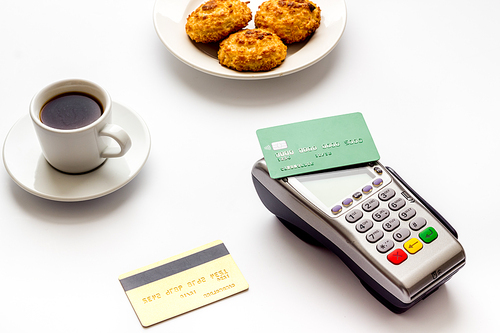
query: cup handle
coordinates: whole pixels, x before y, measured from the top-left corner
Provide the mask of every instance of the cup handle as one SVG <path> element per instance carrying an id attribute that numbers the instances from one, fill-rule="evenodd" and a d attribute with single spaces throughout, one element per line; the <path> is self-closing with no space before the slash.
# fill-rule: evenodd
<path id="1" fill-rule="evenodd" d="M 113 124 L 106 124 L 102 130 L 99 133 L 100 136 L 107 136 L 111 138 L 118 143 L 119 147 L 106 147 L 101 154 L 101 158 L 114 158 L 123 156 L 130 148 L 132 144 L 130 137 L 120 126 Z"/>

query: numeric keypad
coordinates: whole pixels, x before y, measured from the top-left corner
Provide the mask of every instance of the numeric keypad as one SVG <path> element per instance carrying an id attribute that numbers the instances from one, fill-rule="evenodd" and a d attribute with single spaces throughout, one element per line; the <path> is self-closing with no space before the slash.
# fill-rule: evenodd
<path id="1" fill-rule="evenodd" d="M 379 253 L 385 254 L 394 248 L 398 242 L 410 255 L 416 254 L 423 247 L 422 243 L 415 238 L 408 240 L 412 234 L 412 231 L 419 231 L 427 225 L 426 219 L 417 215 L 417 210 L 413 207 L 408 207 L 407 202 L 403 197 L 399 197 L 394 189 L 389 187 L 381 190 L 377 197 L 369 198 L 360 204 L 360 209 L 354 209 L 346 215 L 346 221 L 350 223 L 356 223 L 355 228 L 357 232 L 366 234 L 364 239 L 371 244 L 376 244 L 376 248 Z M 388 255 L 387 259 L 395 264 L 399 264 L 408 258 L 407 254 L 400 255 L 405 252 L 402 248 L 397 248 Z M 427 244 L 427 239 L 436 235 L 434 230 L 419 233 L 420 238 Z M 368 217 L 363 219 L 365 213 L 371 213 Z"/>

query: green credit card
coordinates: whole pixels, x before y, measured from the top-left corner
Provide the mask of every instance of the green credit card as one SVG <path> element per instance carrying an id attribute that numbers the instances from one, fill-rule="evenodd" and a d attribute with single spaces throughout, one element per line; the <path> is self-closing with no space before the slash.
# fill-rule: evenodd
<path id="1" fill-rule="evenodd" d="M 257 134 L 271 178 L 275 179 L 290 176 L 370 162 L 377 161 L 380 157 L 362 114 L 357 112 L 343 115 L 329 117 L 267 128 L 257 130 Z"/>

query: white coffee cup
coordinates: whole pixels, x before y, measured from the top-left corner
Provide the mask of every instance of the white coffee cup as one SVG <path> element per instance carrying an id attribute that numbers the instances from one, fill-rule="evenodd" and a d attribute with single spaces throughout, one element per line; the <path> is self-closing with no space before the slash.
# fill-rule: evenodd
<path id="1" fill-rule="evenodd" d="M 65 173 L 76 174 L 92 171 L 100 166 L 109 158 L 115 158 L 123 156 L 130 148 L 132 144 L 130 137 L 120 126 L 112 123 L 112 100 L 107 91 L 95 83 L 81 79 L 67 79 L 52 83 L 41 90 L 33 97 L 30 106 L 30 115 L 45 159 L 56 169 Z M 89 95 L 99 102 L 102 108 L 102 114 L 97 120 L 86 126 L 74 129 L 59 129 L 48 126 L 41 121 L 41 111 L 45 104 L 55 97 L 66 93 L 79 93 Z M 111 139 L 118 143 L 118 147 L 110 147 Z"/>

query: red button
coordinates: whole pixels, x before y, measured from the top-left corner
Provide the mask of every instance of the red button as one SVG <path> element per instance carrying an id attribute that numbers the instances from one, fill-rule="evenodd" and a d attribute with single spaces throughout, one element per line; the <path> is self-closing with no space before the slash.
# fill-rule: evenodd
<path id="1" fill-rule="evenodd" d="M 393 264 L 398 265 L 404 261 L 408 258 L 408 256 L 405 251 L 404 251 L 401 249 L 397 249 L 387 255 L 388 260 L 392 262 Z"/>

